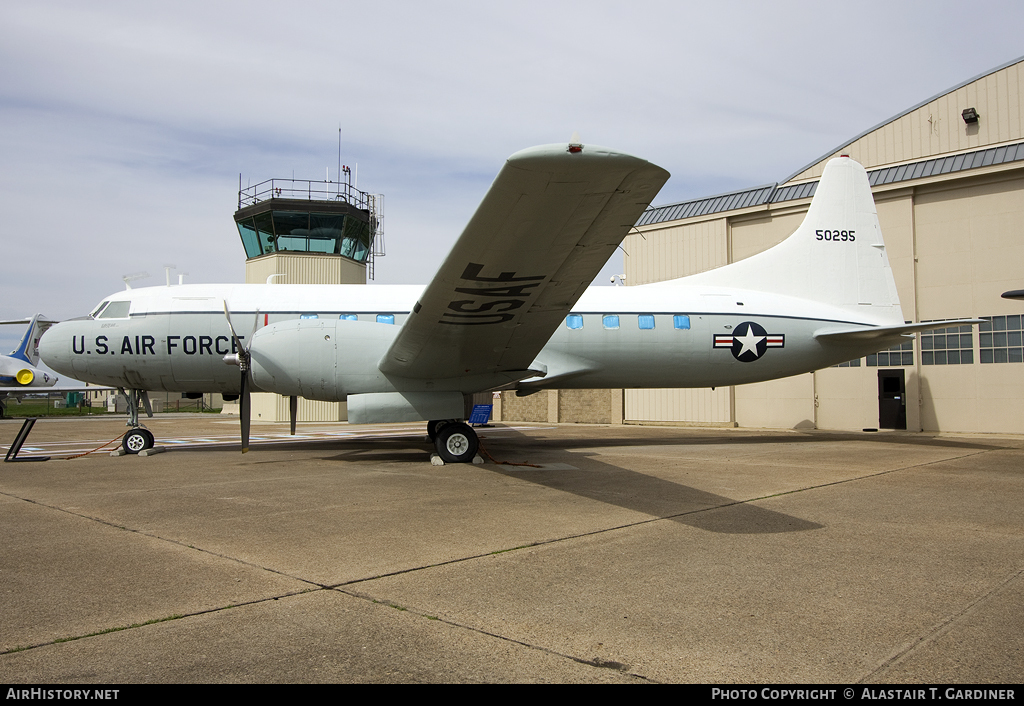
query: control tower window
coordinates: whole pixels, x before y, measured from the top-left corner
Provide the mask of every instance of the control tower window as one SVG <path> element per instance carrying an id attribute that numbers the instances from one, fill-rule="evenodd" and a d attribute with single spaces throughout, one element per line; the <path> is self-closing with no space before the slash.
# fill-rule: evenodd
<path id="1" fill-rule="evenodd" d="M 248 218 L 243 221 L 236 222 L 240 234 L 247 258 L 252 258 L 264 254 L 252 218 Z"/>
<path id="2" fill-rule="evenodd" d="M 342 215 L 311 213 L 309 228 L 309 252 L 339 253 L 339 242 L 342 238 L 346 218 Z"/>
<path id="3" fill-rule="evenodd" d="M 273 252 L 307 252 L 339 254 L 359 262 L 365 262 L 369 254 L 370 242 L 370 225 L 357 218 L 334 214 L 286 211 L 272 211 L 237 220 L 237 226 L 248 259 Z"/>
<path id="4" fill-rule="evenodd" d="M 272 216 L 270 212 L 255 214 L 254 221 L 263 253 L 270 253 L 277 250 L 276 244 L 276 240 L 273 229 L 273 223 Z"/>

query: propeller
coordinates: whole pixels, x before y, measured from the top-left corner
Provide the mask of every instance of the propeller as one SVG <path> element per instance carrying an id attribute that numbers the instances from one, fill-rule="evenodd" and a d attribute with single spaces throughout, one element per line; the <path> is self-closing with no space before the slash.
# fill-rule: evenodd
<path id="1" fill-rule="evenodd" d="M 229 354 L 224 356 L 224 361 L 229 364 L 238 365 L 241 371 L 240 394 L 239 400 L 240 406 L 241 439 L 242 453 L 246 453 L 249 449 L 249 444 L 251 407 L 250 392 L 250 377 L 249 372 L 251 360 L 250 348 L 254 334 L 258 326 L 259 310 L 256 311 L 253 328 L 250 334 L 248 344 L 244 346 L 234 329 L 226 301 L 223 301 L 224 311 L 230 331 L 235 343 L 236 354 Z"/>

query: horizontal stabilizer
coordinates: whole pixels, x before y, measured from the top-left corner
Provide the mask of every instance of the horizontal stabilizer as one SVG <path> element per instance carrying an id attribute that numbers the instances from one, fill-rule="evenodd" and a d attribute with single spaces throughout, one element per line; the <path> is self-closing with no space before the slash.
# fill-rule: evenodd
<path id="1" fill-rule="evenodd" d="M 919 332 L 964 325 L 983 323 L 982 319 L 957 319 L 898 325 L 891 326 L 828 328 L 820 330 L 814 334 L 814 338 L 818 340 L 836 343 L 863 343 L 867 341 L 893 339 Z"/>

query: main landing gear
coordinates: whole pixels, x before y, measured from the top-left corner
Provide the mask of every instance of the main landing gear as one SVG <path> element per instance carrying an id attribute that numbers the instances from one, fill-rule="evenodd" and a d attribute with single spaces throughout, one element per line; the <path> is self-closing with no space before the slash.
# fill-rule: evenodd
<path id="1" fill-rule="evenodd" d="M 126 425 L 132 427 L 124 436 L 122 440 L 122 447 L 126 454 L 137 454 L 142 451 L 154 447 L 155 437 L 149 430 L 144 428 L 139 421 L 139 402 L 142 402 L 148 417 L 153 417 L 152 407 L 146 391 L 133 389 L 127 392 L 123 389 L 118 390 L 124 396 L 127 402 L 129 420 Z"/>
<path id="2" fill-rule="evenodd" d="M 455 420 L 433 420 L 428 423 L 427 431 L 429 437 L 433 443 L 438 454 L 445 463 L 471 463 L 479 448 L 479 440 L 473 428 L 463 422 Z"/>

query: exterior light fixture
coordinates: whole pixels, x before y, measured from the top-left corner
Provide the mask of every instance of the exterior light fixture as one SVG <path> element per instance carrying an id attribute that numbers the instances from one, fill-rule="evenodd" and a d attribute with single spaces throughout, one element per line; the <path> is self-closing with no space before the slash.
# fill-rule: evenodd
<path id="1" fill-rule="evenodd" d="M 976 124 L 979 120 L 979 115 L 975 108 L 971 107 L 966 109 L 962 111 L 962 118 L 966 124 Z"/>

